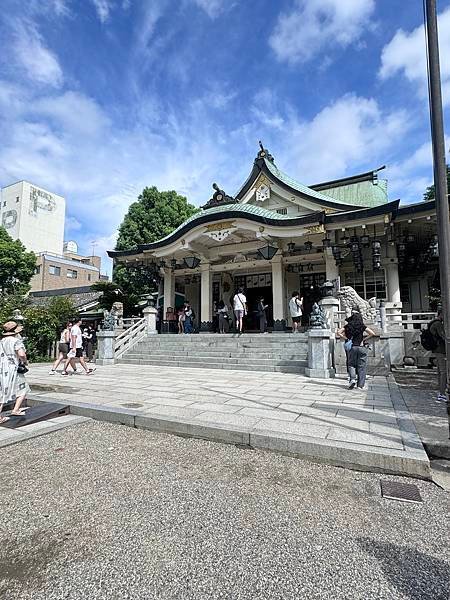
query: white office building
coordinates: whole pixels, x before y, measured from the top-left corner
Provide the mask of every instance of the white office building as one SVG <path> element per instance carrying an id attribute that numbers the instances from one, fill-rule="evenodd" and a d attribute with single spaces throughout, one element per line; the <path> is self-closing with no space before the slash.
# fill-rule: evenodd
<path id="1" fill-rule="evenodd" d="M 14 239 L 19 239 L 27 249 L 39 254 L 45 252 L 62 254 L 64 238 L 65 204 L 65 198 L 26 181 L 21 181 L 5 187 L 1 189 L 0 212 L 0 223 Z"/>

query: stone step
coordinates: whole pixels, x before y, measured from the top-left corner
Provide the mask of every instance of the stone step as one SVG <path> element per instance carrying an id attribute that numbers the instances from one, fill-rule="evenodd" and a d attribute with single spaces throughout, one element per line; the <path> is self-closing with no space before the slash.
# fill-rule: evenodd
<path id="1" fill-rule="evenodd" d="M 221 369 L 249 371 L 294 373 L 299 374 L 304 374 L 304 366 L 294 366 L 291 364 L 288 366 L 277 366 L 263 365 L 256 363 L 225 364 L 213 362 L 189 363 L 189 368 Z M 186 363 L 184 361 L 178 362 L 168 360 L 148 359 L 135 359 L 124 357 L 117 361 L 121 364 L 140 365 L 161 366 L 186 367 Z"/>
<path id="2" fill-rule="evenodd" d="M 188 357 L 168 355 L 145 355 L 138 353 L 129 352 L 122 358 L 137 360 L 145 363 L 147 360 L 156 361 L 163 361 L 174 362 L 189 366 L 193 363 L 208 363 L 215 362 L 229 365 L 236 364 L 254 364 L 274 366 L 299 366 L 303 367 L 307 366 L 307 362 L 306 358 L 298 359 L 294 360 L 282 358 L 265 358 L 265 359 L 254 357 L 250 360 L 242 357 L 217 357 L 216 359 L 206 356 L 192 356 Z"/>
<path id="3" fill-rule="evenodd" d="M 266 335 L 261 335 L 260 333 L 250 334 L 245 333 L 241 335 L 235 333 L 231 334 L 221 334 L 205 333 L 184 335 L 172 333 L 173 334 L 161 334 L 157 335 L 157 339 L 172 339 L 176 337 L 184 338 L 190 340 L 212 339 L 215 340 L 229 340 L 270 339 L 268 340 L 274 339 L 286 341 L 294 341 L 298 339 L 307 339 L 307 335 L 300 333 L 296 334 L 286 333 L 270 333 Z"/>
<path id="4" fill-rule="evenodd" d="M 273 352 L 245 351 L 247 352 L 233 350 L 229 351 L 211 351 L 208 349 L 192 349 L 188 350 L 184 349 L 171 350 L 165 349 L 145 349 L 134 347 L 126 355 L 133 354 L 144 356 L 165 356 L 169 355 L 172 357 L 189 358 L 199 356 L 218 359 L 223 358 L 236 358 L 253 360 L 264 359 L 272 359 L 276 360 L 280 359 L 289 360 L 304 360 L 307 356 L 307 352 L 297 353 L 287 350 L 283 352 Z"/>
<path id="5" fill-rule="evenodd" d="M 187 349 L 206 348 L 216 349 L 220 350 L 224 349 L 245 348 L 251 349 L 262 348 L 267 348 L 268 350 L 277 349 L 304 347 L 307 345 L 306 341 L 299 341 L 295 343 L 284 344 L 280 343 L 245 342 L 228 343 L 206 342 L 202 342 L 195 344 L 184 342 L 184 338 L 182 338 L 177 341 L 172 341 L 160 342 L 156 340 L 141 340 L 137 345 L 144 347 L 155 348 L 159 347 L 164 348 L 177 348 L 182 347 Z"/>

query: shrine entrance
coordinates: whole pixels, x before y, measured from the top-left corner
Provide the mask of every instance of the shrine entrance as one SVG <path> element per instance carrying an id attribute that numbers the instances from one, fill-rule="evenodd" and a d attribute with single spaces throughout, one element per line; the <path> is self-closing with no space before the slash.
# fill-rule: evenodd
<path id="1" fill-rule="evenodd" d="M 259 331 L 259 318 L 257 309 L 259 298 L 264 297 L 264 303 L 269 306 L 266 311 L 267 319 L 267 327 L 273 328 L 273 308 L 272 285 L 272 273 L 263 273 L 261 274 L 238 276 L 234 278 L 236 292 L 240 287 L 244 288 L 244 293 L 247 299 L 248 313 L 244 319 L 244 326 L 247 331 Z"/>

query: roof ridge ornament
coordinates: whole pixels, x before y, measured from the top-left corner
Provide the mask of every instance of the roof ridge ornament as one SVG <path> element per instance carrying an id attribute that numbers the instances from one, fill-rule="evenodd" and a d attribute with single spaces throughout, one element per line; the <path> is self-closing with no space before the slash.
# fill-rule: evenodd
<path id="1" fill-rule="evenodd" d="M 260 151 L 259 151 L 257 155 L 256 160 L 265 158 L 272 163 L 274 163 L 274 158 L 270 153 L 267 148 L 264 147 L 261 140 L 259 140 Z"/>
<path id="2" fill-rule="evenodd" d="M 212 197 L 202 208 L 205 209 L 211 208 L 219 206 L 238 203 L 238 201 L 233 197 L 228 195 L 222 190 L 219 187 L 215 182 L 212 186 L 215 191 Z"/>

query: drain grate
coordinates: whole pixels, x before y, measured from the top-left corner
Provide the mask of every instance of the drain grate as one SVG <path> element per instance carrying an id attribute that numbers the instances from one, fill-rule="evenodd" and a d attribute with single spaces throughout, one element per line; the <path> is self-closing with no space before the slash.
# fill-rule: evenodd
<path id="1" fill-rule="evenodd" d="M 420 503 L 423 502 L 418 487 L 413 484 L 402 483 L 393 481 L 388 481 L 380 480 L 381 488 L 381 493 L 383 498 L 408 502 Z"/>
<path id="2" fill-rule="evenodd" d="M 121 406 L 127 408 L 136 408 L 143 407 L 144 405 L 140 403 L 122 403 Z"/>

